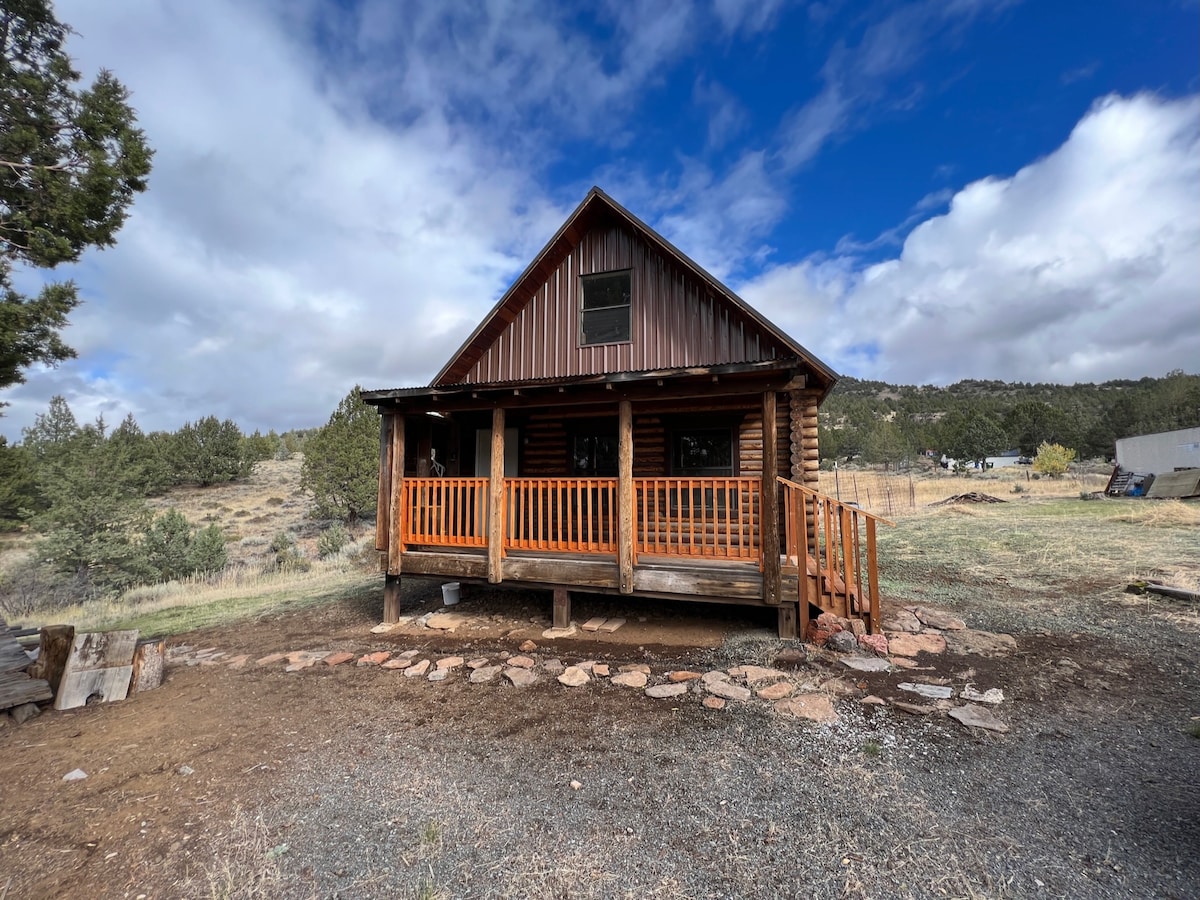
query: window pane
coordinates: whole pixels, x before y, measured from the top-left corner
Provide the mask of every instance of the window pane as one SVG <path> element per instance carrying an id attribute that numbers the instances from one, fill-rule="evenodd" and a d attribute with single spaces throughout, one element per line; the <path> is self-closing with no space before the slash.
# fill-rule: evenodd
<path id="1" fill-rule="evenodd" d="M 573 466 L 573 475 L 577 477 L 615 477 L 618 473 L 618 438 L 613 435 L 577 434 L 574 439 L 572 460 Z"/>
<path id="2" fill-rule="evenodd" d="M 676 432 L 673 449 L 673 469 L 678 475 L 733 475 L 733 450 L 732 433 L 730 429 L 709 429 L 686 432 Z"/>
<path id="3" fill-rule="evenodd" d="M 630 306 L 607 309 L 595 309 L 585 310 L 583 314 L 583 344 L 590 344 L 630 341 Z"/>
<path id="4" fill-rule="evenodd" d="M 585 276 L 582 280 L 583 290 L 583 308 L 586 310 L 629 305 L 631 296 L 631 273 L 626 271 Z"/>

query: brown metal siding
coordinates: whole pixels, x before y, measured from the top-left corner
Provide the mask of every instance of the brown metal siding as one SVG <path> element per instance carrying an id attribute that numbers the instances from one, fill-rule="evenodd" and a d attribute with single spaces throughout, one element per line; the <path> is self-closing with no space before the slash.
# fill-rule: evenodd
<path id="1" fill-rule="evenodd" d="M 710 295 L 705 285 L 626 230 L 614 225 L 591 228 L 472 368 L 463 381 L 479 383 L 768 360 L 787 354 L 767 334 L 727 303 Z M 631 343 L 579 346 L 580 275 L 621 269 L 632 269 Z"/>

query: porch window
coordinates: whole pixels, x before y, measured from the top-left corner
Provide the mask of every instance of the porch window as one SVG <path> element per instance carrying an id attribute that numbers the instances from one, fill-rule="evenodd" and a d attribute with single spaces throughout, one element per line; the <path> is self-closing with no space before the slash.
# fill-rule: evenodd
<path id="1" fill-rule="evenodd" d="M 631 270 L 626 270 L 581 276 L 582 298 L 581 331 L 581 345 L 627 342 L 631 340 Z"/>
<path id="2" fill-rule="evenodd" d="M 572 470 L 574 477 L 614 477 L 618 476 L 619 460 L 619 448 L 616 434 L 580 432 L 574 435 L 572 453 Z"/>
<path id="3" fill-rule="evenodd" d="M 733 432 L 731 428 L 677 430 L 672 437 L 672 474 L 681 477 L 733 477 L 735 473 Z M 681 488 L 672 492 L 671 505 L 673 511 L 685 514 L 699 510 L 724 512 L 739 508 L 739 497 L 736 491 L 706 487 L 694 487 L 687 490 Z"/>

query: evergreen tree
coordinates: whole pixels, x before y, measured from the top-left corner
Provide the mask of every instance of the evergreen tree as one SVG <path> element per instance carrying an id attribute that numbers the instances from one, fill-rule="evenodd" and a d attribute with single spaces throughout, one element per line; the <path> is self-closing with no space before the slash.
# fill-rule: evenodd
<path id="1" fill-rule="evenodd" d="M 40 462 L 54 455 L 67 445 L 79 432 L 78 423 L 67 402 L 60 394 L 51 398 L 47 413 L 37 414 L 33 425 L 23 429 L 23 446 Z"/>
<path id="2" fill-rule="evenodd" d="M 0 435 L 0 532 L 16 530 L 32 514 L 42 506 L 37 486 L 34 462 L 27 448 L 20 445 L 9 446 L 6 439 Z"/>
<path id="3" fill-rule="evenodd" d="M 209 416 L 194 423 L 186 423 L 172 438 L 171 460 L 177 481 L 198 483 L 202 486 L 246 478 L 252 469 L 255 459 L 246 453 L 241 432 L 232 420 L 219 421 L 215 416 Z"/>
<path id="4" fill-rule="evenodd" d="M 306 439 L 301 474 L 301 487 L 314 495 L 317 516 L 335 519 L 351 524 L 374 513 L 377 498 L 380 418 L 376 411 L 362 400 L 360 387 L 356 386 L 339 404 L 326 425 L 314 432 Z"/>
<path id="5" fill-rule="evenodd" d="M 213 523 L 195 533 L 187 560 L 191 574 L 211 574 L 219 571 L 226 566 L 228 559 L 224 534 L 217 525 Z"/>
<path id="6" fill-rule="evenodd" d="M 135 194 L 145 189 L 151 154 L 128 101 L 128 92 L 108 71 L 102 71 L 89 88 L 79 90 L 80 73 L 74 70 L 63 46 L 70 28 L 56 19 L 48 0 L 7 0 L 0 8 L 0 389 L 23 382 L 23 370 L 33 363 L 54 364 L 75 355 L 58 334 L 79 301 L 75 286 L 69 282 L 46 285 L 37 296 L 24 296 L 12 286 L 11 273 L 17 263 L 46 269 L 77 260 L 86 248 L 112 246 Z"/>
<path id="7" fill-rule="evenodd" d="M 193 544 L 193 527 L 181 513 L 172 508 L 152 522 L 143 539 L 143 549 L 149 568 L 158 579 L 168 581 L 185 577 L 193 571 L 189 559 Z"/>
<path id="8" fill-rule="evenodd" d="M 1006 442 L 1006 436 L 1004 430 L 994 418 L 981 413 L 973 413 L 964 415 L 959 414 L 948 418 L 943 431 L 943 452 L 961 464 L 976 463 L 982 465 L 987 456 L 997 454 L 1003 450 Z"/>
<path id="9" fill-rule="evenodd" d="M 143 433 L 132 414 L 128 414 L 122 422 L 113 432 L 110 438 L 112 449 L 124 463 L 127 478 L 133 488 L 145 496 L 152 496 L 162 492 L 171 482 L 171 471 L 159 448 Z"/>

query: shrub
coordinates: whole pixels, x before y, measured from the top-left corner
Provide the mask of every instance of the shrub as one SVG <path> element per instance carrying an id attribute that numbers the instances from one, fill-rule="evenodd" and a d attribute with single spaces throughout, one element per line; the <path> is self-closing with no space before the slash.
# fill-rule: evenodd
<path id="1" fill-rule="evenodd" d="M 213 524 L 197 532 L 188 555 L 188 564 L 192 573 L 201 574 L 211 574 L 219 571 L 225 567 L 228 561 L 225 536 L 217 525 Z"/>
<path id="2" fill-rule="evenodd" d="M 1060 445 L 1043 442 L 1039 447 L 1033 466 L 1036 472 L 1047 475 L 1051 478 L 1057 478 L 1067 472 L 1071 462 L 1075 461 L 1076 455 L 1075 450 Z"/>
<path id="3" fill-rule="evenodd" d="M 63 574 L 33 558 L 27 558 L 9 566 L 7 572 L 0 576 L 0 609 L 7 617 L 21 617 L 58 610 L 91 598 L 93 593 L 91 586 L 86 577 L 78 573 Z"/>
<path id="4" fill-rule="evenodd" d="M 318 555 L 321 559 L 325 559 L 338 553 L 351 541 L 351 536 L 345 527 L 340 523 L 335 523 L 320 535 L 317 544 Z"/>
<path id="5" fill-rule="evenodd" d="M 294 539 L 287 531 L 280 531 L 273 537 L 269 548 L 272 553 L 280 553 L 293 548 L 295 543 Z"/>

